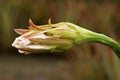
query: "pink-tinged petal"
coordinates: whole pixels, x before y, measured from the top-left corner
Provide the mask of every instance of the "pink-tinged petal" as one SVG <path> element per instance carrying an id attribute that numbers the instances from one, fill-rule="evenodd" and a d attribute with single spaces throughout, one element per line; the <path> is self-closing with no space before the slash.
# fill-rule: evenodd
<path id="1" fill-rule="evenodd" d="M 22 35 L 28 32 L 30 30 L 24 29 L 14 29 L 15 32 L 21 35 Z"/>
<path id="2" fill-rule="evenodd" d="M 42 45 L 33 45 L 35 44 L 31 45 L 33 44 L 30 45 L 22 46 L 19 48 L 18 49 L 20 53 L 24 53 L 26 55 L 32 52 L 38 53 L 43 52 L 47 52 L 54 48 L 54 46 L 50 46 Z"/>
<path id="3" fill-rule="evenodd" d="M 43 38 L 41 39 L 51 38 L 51 36 L 48 36 L 44 34 L 38 33 L 34 33 L 36 34 L 31 34 L 30 38 Z"/>
<path id="4" fill-rule="evenodd" d="M 30 29 L 37 30 L 39 30 L 39 28 L 33 23 L 31 19 L 29 19 L 29 21 Z"/>
<path id="5" fill-rule="evenodd" d="M 52 45 L 58 45 L 58 46 L 62 45 L 67 46 L 68 45 L 72 45 L 72 42 L 71 41 L 66 39 L 52 38 L 48 38 L 44 39 L 40 38 L 30 38 L 29 40 L 32 42 L 30 43 L 39 44 Z"/>

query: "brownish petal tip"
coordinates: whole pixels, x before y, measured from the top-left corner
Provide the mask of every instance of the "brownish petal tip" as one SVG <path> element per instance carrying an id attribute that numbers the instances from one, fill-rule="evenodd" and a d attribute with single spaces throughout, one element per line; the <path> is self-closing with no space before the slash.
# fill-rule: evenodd
<path id="1" fill-rule="evenodd" d="M 39 30 L 39 28 L 33 23 L 31 19 L 29 19 L 29 24 L 31 29 Z"/>
<path id="2" fill-rule="evenodd" d="M 30 30 L 24 29 L 14 29 L 15 32 L 21 35 L 24 34 Z"/>

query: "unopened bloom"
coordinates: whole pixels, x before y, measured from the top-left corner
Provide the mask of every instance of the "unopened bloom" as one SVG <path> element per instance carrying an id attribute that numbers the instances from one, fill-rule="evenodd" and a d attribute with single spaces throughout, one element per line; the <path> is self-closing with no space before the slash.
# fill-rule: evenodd
<path id="1" fill-rule="evenodd" d="M 36 26 L 32 21 L 30 18 L 29 22 L 30 26 L 28 28 L 30 29 L 15 29 L 16 32 L 22 36 L 17 37 L 13 43 L 12 46 L 18 48 L 18 49 L 20 53 L 24 53 L 26 54 L 31 53 L 50 52 L 62 52 L 62 51 L 70 49 L 73 45 L 78 44 L 89 42 L 97 42 L 102 43 L 109 46 L 110 47 L 115 51 L 119 58 L 120 58 L 120 47 L 118 43 L 114 40 L 102 34 L 99 34 L 83 28 L 72 23 L 68 22 L 62 22 L 54 24 L 51 24 L 51 21 L 49 20 L 47 25 Z"/>
<path id="2" fill-rule="evenodd" d="M 29 22 L 30 26 L 29 25 L 29 30 L 25 29 L 15 29 L 16 32 L 22 36 L 17 37 L 13 43 L 12 46 L 18 48 L 18 50 L 21 54 L 22 53 L 28 54 L 32 52 L 36 53 L 45 52 L 51 52 L 49 51 L 53 52 L 51 51 L 58 52 L 56 51 L 60 52 L 64 50 L 66 50 L 72 46 L 73 44 L 72 40 L 61 38 L 62 34 L 64 35 L 65 33 L 66 35 L 65 31 L 69 31 L 71 29 L 68 26 L 64 25 L 59 24 L 61 25 L 58 28 L 58 25 L 52 25 L 49 20 L 49 24 L 47 25 L 37 26 L 34 24 L 33 23 L 30 18 Z M 61 31 L 63 32 L 61 35 Z"/>

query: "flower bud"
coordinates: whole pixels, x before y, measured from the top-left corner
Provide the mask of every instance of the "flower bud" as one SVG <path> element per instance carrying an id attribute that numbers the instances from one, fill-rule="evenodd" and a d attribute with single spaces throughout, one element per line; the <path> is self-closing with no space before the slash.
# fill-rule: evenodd
<path id="1" fill-rule="evenodd" d="M 96 33 L 89 30 L 83 28 L 72 23 L 66 22 L 62 22 L 54 24 L 51 24 L 51 20 L 49 18 L 48 24 L 46 25 L 37 26 L 33 23 L 31 19 L 29 21 L 30 26 L 28 28 L 30 29 L 15 29 L 15 33 L 16 32 L 22 36 L 17 37 L 13 43 L 12 46 L 18 48 L 19 52 L 22 53 L 29 54 L 27 53 L 32 53 L 49 52 L 62 52 L 62 51 L 70 49 L 73 45 L 78 44 L 89 42 L 98 42 L 107 45 L 113 49 L 115 51 L 119 58 L 120 58 L 120 47 L 118 43 L 114 40 L 113 39 L 102 34 Z"/>
<path id="2" fill-rule="evenodd" d="M 64 34 L 66 29 L 67 27 L 67 26 L 63 28 L 63 27 L 61 24 L 60 27 L 58 26 L 55 27 L 49 23 L 48 25 L 38 26 L 37 26 L 34 24 L 33 23 L 30 19 L 29 21 L 29 25 L 30 23 L 29 30 L 23 29 L 15 29 L 15 33 L 16 32 L 22 36 L 17 37 L 13 43 L 12 44 L 13 47 L 17 48 L 20 53 L 24 53 L 26 54 L 33 53 L 48 52 L 60 52 L 64 50 L 67 50 L 72 47 L 73 43 L 72 40 L 61 38 L 62 34 L 60 32 L 60 31 L 64 32 L 63 35 Z M 53 31 L 53 33 L 50 32 Z M 69 28 L 68 29 L 69 31 Z"/>

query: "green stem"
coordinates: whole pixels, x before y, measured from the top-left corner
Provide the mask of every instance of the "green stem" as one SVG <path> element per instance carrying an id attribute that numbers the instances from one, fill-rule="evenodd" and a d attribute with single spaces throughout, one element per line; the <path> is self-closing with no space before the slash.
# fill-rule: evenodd
<path id="1" fill-rule="evenodd" d="M 79 26 L 75 25 L 71 23 L 67 23 L 67 25 L 68 25 L 72 28 L 74 28 L 77 32 L 78 36 L 79 35 L 76 39 L 75 37 L 75 42 L 73 43 L 78 44 L 89 42 L 98 42 L 106 45 L 113 49 L 116 54 L 119 58 L 120 60 L 120 46 L 116 41 L 109 37 L 102 34 L 96 33 L 89 30 L 83 28 Z"/>
<path id="2" fill-rule="evenodd" d="M 84 39 L 84 42 L 96 42 L 104 44 L 108 46 L 113 49 L 113 50 L 120 59 L 120 45 L 114 40 L 113 39 L 106 36 L 105 35 L 92 32 L 91 33 L 93 34 L 89 34 L 90 36 L 88 38 Z"/>

